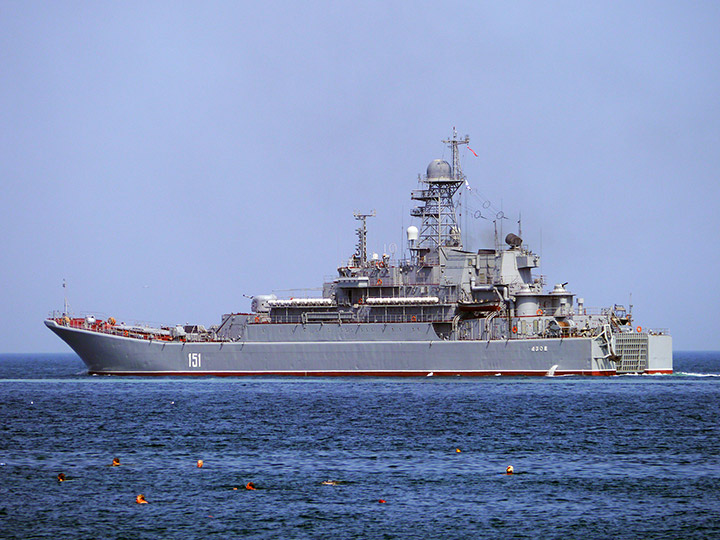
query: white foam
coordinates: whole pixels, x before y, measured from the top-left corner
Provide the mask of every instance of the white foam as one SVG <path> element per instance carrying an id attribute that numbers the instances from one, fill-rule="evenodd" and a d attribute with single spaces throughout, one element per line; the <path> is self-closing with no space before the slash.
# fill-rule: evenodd
<path id="1" fill-rule="evenodd" d="M 554 365 L 547 371 L 546 376 L 549 377 L 554 377 L 555 375 L 555 371 L 556 371 L 558 367 L 557 363 L 556 365 Z"/>

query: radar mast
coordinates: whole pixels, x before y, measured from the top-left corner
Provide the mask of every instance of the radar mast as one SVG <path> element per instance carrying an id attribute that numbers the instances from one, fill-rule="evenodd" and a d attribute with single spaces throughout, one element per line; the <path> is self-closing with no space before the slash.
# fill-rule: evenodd
<path id="1" fill-rule="evenodd" d="M 355 211 L 354 214 L 355 219 L 362 222 L 361 226 L 356 229 L 356 233 L 358 237 L 358 242 L 356 252 L 353 257 L 353 262 L 355 267 L 363 267 L 367 265 L 367 236 L 366 219 L 369 217 L 373 217 L 377 214 L 374 209 L 371 213 L 367 214 L 360 213 L 359 211 Z"/>
<path id="2" fill-rule="evenodd" d="M 425 203 L 413 209 L 410 215 L 421 218 L 421 222 L 416 250 L 418 254 L 436 249 L 443 246 L 456 247 L 462 248 L 461 233 L 457 218 L 455 204 L 453 198 L 459 188 L 466 181 L 461 169 L 459 154 L 459 146 L 469 144 L 469 135 L 460 140 L 454 127 L 452 138 L 442 141 L 450 147 L 452 154 L 452 166 L 443 160 L 435 160 L 427 167 L 427 175 L 418 179 L 427 186 L 423 189 L 416 190 L 411 193 L 411 198 Z"/>

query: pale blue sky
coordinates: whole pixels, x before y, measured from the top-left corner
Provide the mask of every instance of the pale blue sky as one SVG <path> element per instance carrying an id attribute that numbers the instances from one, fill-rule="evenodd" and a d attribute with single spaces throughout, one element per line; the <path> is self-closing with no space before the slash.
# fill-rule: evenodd
<path id="1" fill-rule="evenodd" d="M 627 302 L 631 292 L 638 325 L 671 328 L 676 349 L 720 349 L 717 325 L 720 210 L 720 4 L 713 2 L 296 2 L 0 2 L 0 197 L 2 312 L 0 316 L 0 352 L 69 351 L 41 322 L 51 309 L 62 309 L 64 277 L 71 308 L 129 321 L 218 323 L 222 313 L 249 310 L 247 295 L 320 285 L 355 248 L 353 210 L 378 211 L 369 223 L 369 248 L 380 252 L 409 225 L 410 191 L 430 160 L 449 155 L 440 141 L 456 126 L 480 157 L 462 154 L 469 183 L 515 221 L 522 211 L 524 239 L 543 256 L 542 272 L 551 284 L 563 281 L 591 307 Z M 470 219 L 472 248 L 493 238 L 488 222 Z"/>

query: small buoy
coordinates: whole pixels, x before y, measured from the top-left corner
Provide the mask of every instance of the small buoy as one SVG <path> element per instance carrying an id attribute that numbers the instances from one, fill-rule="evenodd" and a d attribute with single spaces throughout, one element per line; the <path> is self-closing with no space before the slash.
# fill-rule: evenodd
<path id="1" fill-rule="evenodd" d="M 57 480 L 58 482 L 62 482 L 65 481 L 65 477 L 64 473 L 59 473 L 57 476 Z"/>
<path id="2" fill-rule="evenodd" d="M 143 494 L 139 494 L 136 498 L 136 503 L 141 504 L 148 504 L 148 502 Z"/>
<path id="3" fill-rule="evenodd" d="M 115 457 L 117 458 L 113 458 L 113 460 L 111 466 L 120 466 L 120 462 L 119 458 Z"/>
<path id="4" fill-rule="evenodd" d="M 456 453 L 460 453 L 462 451 L 458 448 L 456 448 Z"/>
<path id="5" fill-rule="evenodd" d="M 248 482 L 245 487 L 246 490 L 257 490 L 252 482 Z"/>
<path id="6" fill-rule="evenodd" d="M 202 468 L 204 463 L 203 460 L 198 460 L 197 463 L 197 468 Z"/>
<path id="7" fill-rule="evenodd" d="M 513 474 L 514 471 L 513 466 L 512 467 L 511 465 L 506 468 L 506 474 L 510 475 Z"/>
<path id="8" fill-rule="evenodd" d="M 380 499 L 379 498 L 378 503 L 385 503 L 387 502 L 383 499 Z"/>

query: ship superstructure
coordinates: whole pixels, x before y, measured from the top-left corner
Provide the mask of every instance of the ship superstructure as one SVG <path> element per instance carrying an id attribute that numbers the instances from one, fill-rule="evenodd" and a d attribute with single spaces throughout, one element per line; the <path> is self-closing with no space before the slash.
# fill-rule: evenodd
<path id="1" fill-rule="evenodd" d="M 431 162 L 411 196 L 418 205 L 410 212 L 419 222 L 407 228 L 407 259 L 394 260 L 387 254 L 367 256 L 367 220 L 375 214 L 354 213 L 358 222 L 356 250 L 338 270 L 337 277 L 323 284 L 322 297 L 280 298 L 273 294 L 253 296 L 250 313 L 225 314 L 220 324 L 208 329 L 198 325 L 161 327 L 118 325 L 113 319 L 71 318 L 67 313 L 54 315 L 45 322 L 79 354 L 92 373 L 139 374 L 205 374 L 238 375 L 271 374 L 308 375 L 459 375 L 672 373 L 672 341 L 666 330 L 652 331 L 633 326 L 632 314 L 619 305 L 597 310 L 589 308 L 561 283 L 546 291 L 542 278 L 532 275 L 541 259 L 525 246 L 519 232 L 506 235 L 505 246 L 470 251 L 464 248 L 457 212 L 457 191 L 467 182 L 460 167 L 459 148 L 469 143 L 469 137 L 459 138 L 454 129 L 452 137 L 444 141 L 451 149 L 452 164 L 438 159 Z"/>

